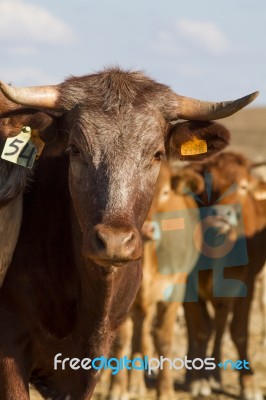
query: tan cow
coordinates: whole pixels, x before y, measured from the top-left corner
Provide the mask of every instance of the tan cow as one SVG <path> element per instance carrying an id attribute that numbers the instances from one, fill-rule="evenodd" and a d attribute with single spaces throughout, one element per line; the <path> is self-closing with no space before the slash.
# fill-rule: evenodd
<path id="1" fill-rule="evenodd" d="M 259 302 L 261 314 L 262 322 L 262 342 L 265 347 L 266 345 L 266 268 L 265 265 L 258 277 L 259 295 Z M 265 169 L 262 174 L 260 174 L 257 167 L 264 165 L 266 163 L 260 163 L 252 165 L 252 172 L 254 171 L 258 177 L 257 184 L 254 185 L 253 193 L 255 197 L 265 209 L 265 215 L 266 213 L 266 182 Z"/>
<path id="2" fill-rule="evenodd" d="M 212 178 L 212 192 L 210 204 L 214 204 L 220 199 L 217 205 L 222 206 L 223 214 L 214 216 L 219 225 L 218 233 L 224 234 L 228 243 L 238 243 L 234 237 L 240 224 L 234 224 L 233 219 L 243 219 L 244 226 L 243 233 L 247 248 L 247 265 L 239 265 L 238 260 L 244 254 L 244 248 L 236 256 L 235 264 L 228 263 L 219 275 L 218 262 L 214 255 L 218 250 L 214 248 L 213 253 L 213 265 L 211 269 L 197 271 L 198 277 L 198 301 L 184 303 L 186 319 L 188 327 L 189 341 L 188 357 L 192 359 L 197 357 L 205 358 L 207 347 L 212 331 L 213 323 L 215 330 L 215 341 L 212 355 L 215 359 L 217 365 L 221 360 L 221 343 L 229 312 L 232 311 L 232 318 L 230 325 L 232 339 L 237 349 L 240 360 L 249 360 L 247 353 L 248 347 L 248 325 L 251 301 L 253 297 L 255 280 L 256 276 L 262 269 L 266 258 L 266 224 L 265 201 L 256 199 L 256 194 L 253 193 L 257 184 L 250 172 L 250 162 L 242 155 L 229 152 L 220 155 L 208 162 L 198 165 L 193 165 L 185 168 L 197 173 L 203 178 L 205 173 L 210 173 Z M 243 368 L 240 372 L 240 380 L 242 397 L 246 399 L 263 399 L 262 395 L 254 380 L 252 370 Z M 211 391 L 205 371 L 188 371 L 187 378 L 193 395 L 208 395 Z M 202 202 L 208 205 L 208 192 L 200 189 L 196 192 Z M 216 386 L 221 386 L 221 370 L 217 367 L 213 372 Z M 214 322 L 212 322 L 207 306 L 207 302 L 211 302 L 215 312 Z M 233 209 L 236 204 L 241 205 L 242 211 L 233 215 Z M 231 283 L 229 298 L 227 291 L 222 292 L 222 288 Z"/>

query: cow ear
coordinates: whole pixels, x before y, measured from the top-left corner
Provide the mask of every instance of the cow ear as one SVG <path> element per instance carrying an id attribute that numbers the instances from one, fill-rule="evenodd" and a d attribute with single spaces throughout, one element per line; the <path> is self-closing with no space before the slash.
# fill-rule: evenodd
<path id="1" fill-rule="evenodd" d="M 193 169 L 189 167 L 185 167 L 172 175 L 171 182 L 172 189 L 177 193 L 180 194 L 191 192 L 198 194 L 202 193 L 204 190 L 205 185 L 204 180 L 202 176 L 198 171 Z"/>
<path id="2" fill-rule="evenodd" d="M 30 109 L 20 109 L 14 111 L 5 113 L 0 116 L 0 139 L 6 139 L 9 137 L 17 136 L 20 132 L 23 126 L 29 126 L 34 134 L 32 135 L 37 135 L 45 144 L 42 156 L 57 156 L 66 150 L 68 137 L 64 132 L 57 129 L 58 121 L 61 116 Z"/>
<path id="3" fill-rule="evenodd" d="M 230 133 L 225 127 L 215 122 L 195 121 L 190 121 L 176 124 L 170 131 L 166 144 L 167 156 L 171 159 L 177 159 L 189 161 L 196 161 L 203 160 L 218 153 L 228 145 L 230 141 Z"/>
<path id="4" fill-rule="evenodd" d="M 44 113 L 33 110 L 18 110 L 11 113 L 6 113 L 0 117 L 0 138 L 4 139 L 15 136 L 19 134 L 23 126 L 29 126 L 36 134 L 40 134 L 46 131 L 53 122 L 53 118 Z"/>

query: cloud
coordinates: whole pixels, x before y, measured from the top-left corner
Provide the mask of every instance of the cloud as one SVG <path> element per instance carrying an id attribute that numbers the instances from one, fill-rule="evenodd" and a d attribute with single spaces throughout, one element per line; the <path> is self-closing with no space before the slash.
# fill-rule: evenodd
<path id="1" fill-rule="evenodd" d="M 202 21 L 186 19 L 180 19 L 173 25 L 164 30 L 158 32 L 152 45 L 152 50 L 164 56 L 187 56 L 188 51 L 200 49 L 201 50 L 205 50 L 209 53 L 218 55 L 230 52 L 232 49 L 231 43 L 227 37 L 215 23 L 208 21 Z"/>
<path id="2" fill-rule="evenodd" d="M 20 43 L 21 41 L 25 47 L 25 43 L 64 44 L 73 43 L 75 40 L 75 36 L 71 28 L 63 21 L 58 18 L 42 7 L 30 3 L 23 0 L 0 0 L 0 40 L 3 41 Z"/>
<path id="3" fill-rule="evenodd" d="M 192 42 L 203 47 L 209 51 L 213 53 L 222 53 L 227 52 L 230 48 L 230 42 L 226 36 L 219 28 L 215 23 L 206 21 L 199 21 L 186 19 L 182 19 L 177 22 L 176 27 L 179 33 L 180 34 Z"/>

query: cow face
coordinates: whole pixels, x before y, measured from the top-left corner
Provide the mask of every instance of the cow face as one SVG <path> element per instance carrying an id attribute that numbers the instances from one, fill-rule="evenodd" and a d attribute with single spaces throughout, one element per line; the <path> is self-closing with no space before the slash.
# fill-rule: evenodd
<path id="1" fill-rule="evenodd" d="M 240 154 L 232 152 L 226 152 L 208 161 L 201 164 L 193 164 L 185 168 L 185 175 L 195 177 L 192 181 L 188 180 L 187 185 L 195 195 L 197 194 L 199 200 L 199 205 L 207 206 L 212 205 L 213 214 L 211 224 L 215 219 L 220 228 L 220 233 L 228 233 L 230 230 L 235 232 L 235 227 L 239 226 L 240 230 L 239 235 L 243 233 L 241 224 L 239 225 L 239 221 L 243 218 L 244 223 L 245 235 L 250 236 L 256 231 L 258 222 L 257 219 L 258 206 L 255 199 L 263 198 L 263 183 L 251 173 L 251 164 L 249 160 Z M 203 183 L 207 172 L 211 178 L 211 194 Z"/>
<path id="2" fill-rule="evenodd" d="M 141 119 L 138 112 L 125 110 L 110 118 L 110 115 L 93 115 L 92 111 L 88 110 L 76 116 L 77 120 L 70 133 L 69 146 L 70 161 L 69 180 L 71 194 L 84 239 L 83 246 L 83 251 L 86 256 L 92 258 L 97 254 L 97 262 L 103 262 L 107 258 L 121 261 L 137 259 L 141 256 L 142 248 L 139 232 L 149 208 L 156 179 L 159 171 L 161 158 L 165 156 L 164 137 L 166 129 L 166 124 L 162 117 L 153 110 L 147 110 L 147 115 L 143 114 Z"/>
<path id="3" fill-rule="evenodd" d="M 207 172 L 211 173 L 212 179 L 212 196 L 211 200 L 214 204 L 222 195 L 227 195 L 219 202 L 222 204 L 233 203 L 244 204 L 246 197 L 251 194 L 254 179 L 249 170 L 250 162 L 245 157 L 240 154 L 230 152 L 226 152 L 210 161 L 201 167 L 202 169 L 201 173 Z M 204 196 L 206 196 L 205 192 Z"/>
<path id="4" fill-rule="evenodd" d="M 83 255 L 102 265 L 113 263 L 118 265 L 126 261 L 141 258 L 142 248 L 140 230 L 150 206 L 161 161 L 163 157 L 183 158 L 180 149 L 184 142 L 188 142 L 195 137 L 209 142 L 208 155 L 225 146 L 229 139 L 229 133 L 218 124 L 206 122 L 187 123 L 171 126 L 163 113 L 164 107 L 161 90 L 155 83 L 148 82 L 152 88 L 147 89 L 147 80 L 137 82 L 130 76 L 121 74 L 119 84 L 114 86 L 112 96 L 105 98 L 110 82 L 110 76 L 104 80 L 104 89 L 95 81 L 93 87 L 97 87 L 97 91 L 90 91 L 91 100 L 83 93 L 78 80 L 70 81 L 61 88 L 61 101 L 68 110 L 64 117 L 64 130 L 69 130 L 69 141 L 70 165 L 69 180 L 72 199 L 83 235 Z M 165 88 L 165 101 L 172 101 L 169 93 Z M 142 93 L 145 87 L 140 90 L 139 86 L 145 83 L 147 92 L 145 97 Z M 206 154 L 194 155 L 194 159 L 206 157 Z M 83 81 L 85 89 L 90 83 L 91 76 L 87 81 Z M 118 73 L 113 73 L 112 80 Z M 78 88 L 73 88 L 78 84 Z"/>
<path id="5" fill-rule="evenodd" d="M 140 258 L 142 250 L 140 235 L 140 230 L 150 206 L 161 160 L 165 156 L 185 158 L 180 150 L 183 143 L 196 138 L 210 142 L 209 150 L 198 157 L 201 159 L 220 150 L 228 143 L 229 135 L 221 126 L 209 122 L 195 123 L 191 122 L 174 126 L 170 123 L 178 118 L 199 119 L 220 118 L 234 112 L 251 101 L 250 96 L 244 100 L 214 105 L 176 95 L 168 88 L 155 82 L 139 73 L 126 72 L 116 69 L 111 69 L 98 74 L 77 78 L 70 78 L 62 84 L 55 87 L 15 89 L 2 84 L 2 90 L 14 101 L 28 107 L 38 107 L 51 113 L 58 112 L 49 126 L 49 132 L 40 134 L 48 143 L 45 153 L 50 157 L 68 149 L 70 162 L 69 173 L 69 185 L 74 207 L 83 237 L 83 255 L 101 265 L 117 265 Z M 55 137 L 51 144 L 48 139 L 52 129 Z M 195 152 L 192 159 L 197 159 Z"/>

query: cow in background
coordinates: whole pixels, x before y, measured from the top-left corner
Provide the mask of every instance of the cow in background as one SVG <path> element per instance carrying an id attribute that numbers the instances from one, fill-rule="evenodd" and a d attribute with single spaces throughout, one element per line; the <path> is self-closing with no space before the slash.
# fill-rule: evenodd
<path id="1" fill-rule="evenodd" d="M 253 192 L 254 196 L 260 203 L 264 207 L 266 215 L 266 162 L 259 162 L 251 164 L 251 170 L 255 175 L 257 177 L 257 181 L 254 185 Z M 262 343 L 266 348 L 266 267 L 265 265 L 262 271 L 258 277 L 259 302 L 262 319 Z"/>
<path id="2" fill-rule="evenodd" d="M 195 289 L 198 294 L 198 300 L 192 302 L 186 301 L 184 305 L 188 331 L 189 344 L 188 357 L 192 359 L 199 357 L 205 359 L 207 347 L 212 331 L 212 321 L 208 312 L 207 302 L 211 302 L 215 313 L 214 320 L 215 338 L 214 347 L 212 355 L 215 359 L 217 365 L 221 360 L 221 344 L 228 316 L 231 310 L 232 318 L 230 325 L 231 337 L 237 349 L 240 360 L 249 360 L 248 353 L 248 325 L 251 303 L 254 291 L 254 285 L 256 277 L 262 269 L 266 258 L 266 224 L 265 201 L 258 201 L 254 193 L 254 188 L 258 185 L 250 171 L 251 164 L 244 156 L 231 152 L 223 153 L 211 160 L 200 165 L 193 164 L 185 168 L 188 172 L 192 170 L 193 174 L 197 173 L 199 178 L 203 180 L 205 173 L 211 174 L 212 180 L 212 186 L 211 205 L 220 199 L 219 204 L 224 206 L 222 216 L 217 210 L 216 220 L 219 227 L 218 233 L 226 234 L 230 241 L 236 227 L 235 222 L 240 215 L 234 214 L 233 205 L 240 204 L 242 208 L 242 215 L 244 223 L 244 232 L 248 256 L 248 265 L 230 266 L 223 269 L 223 274 L 217 279 L 216 269 L 197 271 L 198 276 L 196 280 L 198 285 Z M 209 395 L 211 391 L 210 383 L 205 370 L 199 371 L 187 371 L 187 379 L 193 395 Z M 244 399 L 264 399 L 254 380 L 252 370 L 242 369 L 240 375 L 241 394 Z M 228 280 L 234 280 L 234 285 L 230 288 L 237 294 L 230 297 L 215 294 L 215 287 L 219 288 Z M 202 184 L 198 189 L 194 182 L 193 191 L 199 200 L 199 205 L 208 204 L 208 195 L 207 190 L 202 190 Z M 220 387 L 221 383 L 220 368 L 212 370 L 214 387 Z M 244 283 L 247 292 L 238 297 L 239 283 Z M 191 293 L 187 293 L 189 298 Z M 213 252 L 217 251 L 214 247 Z M 215 260 L 213 262 L 215 268 Z"/>
<path id="3" fill-rule="evenodd" d="M 22 217 L 22 200 L 23 192 L 31 176 L 30 170 L 18 165 L 9 162 L 0 158 L 0 290 L 2 285 L 16 245 L 19 233 Z M 0 155 L 1 155 L 7 138 L 12 136 L 15 132 L 19 133 L 20 129 L 23 127 L 26 119 L 33 129 L 40 129 L 41 120 L 46 117 L 38 112 L 33 113 L 28 117 L 17 117 L 15 121 L 11 118 L 14 110 L 19 108 L 10 101 L 0 92 Z"/>
<path id="4" fill-rule="evenodd" d="M 39 134 L 46 146 L 34 170 L 34 181 L 24 197 L 23 216 L 19 238 L 0 293 L 0 400 L 29 400 L 28 383 L 32 383 L 46 399 L 87 400 L 91 397 L 99 375 L 97 371 L 81 368 L 75 371 L 68 363 L 65 369 L 54 367 L 55 354 L 64 359 L 91 359 L 108 354 L 115 332 L 124 319 L 135 297 L 141 278 L 141 262 L 142 250 L 141 229 L 150 206 L 162 158 L 165 154 L 169 157 L 186 159 L 181 150 L 183 143 L 196 138 L 208 142 L 208 152 L 191 158 L 202 159 L 219 151 L 229 143 L 229 133 L 220 125 L 207 121 L 227 117 L 254 100 L 256 93 L 233 102 L 212 103 L 202 102 L 175 94 L 171 89 L 152 80 L 141 73 L 123 71 L 117 68 L 82 77 L 71 77 L 60 85 L 28 88 L 15 88 L 0 82 L 0 88 L 7 98 L 15 104 L 5 128 L 14 136 L 18 131 L 11 129 L 22 117 L 24 125 L 31 125 L 31 117 L 41 110 Z M 179 125 L 175 122 L 178 118 L 192 120 Z"/>
<path id="5" fill-rule="evenodd" d="M 176 180 L 168 163 L 164 162 L 161 167 L 151 208 L 142 229 L 144 239 L 143 272 L 143 278 L 135 300 L 131 309 L 129 317 L 119 329 L 115 343 L 114 356 L 119 359 L 126 355 L 133 359 L 148 356 L 150 360 L 155 354 L 171 359 L 174 334 L 174 326 L 177 316 L 177 312 L 182 303 L 187 275 L 195 265 L 198 257 L 198 253 L 193 246 L 191 240 L 191 226 L 195 226 L 199 220 L 196 203 L 193 198 L 178 191 L 177 183 L 181 185 L 180 179 Z M 112 379 L 108 400 L 124 400 L 132 396 L 144 396 L 146 391 L 144 371 L 132 369 L 128 377 L 128 371 L 122 369 Z M 172 399 L 175 395 L 173 377 L 173 372 L 166 361 L 163 369 L 158 370 L 157 383 L 157 398 L 161 400 Z M 156 215 L 163 213 L 163 222 L 167 230 L 167 222 L 176 220 L 176 211 L 181 211 L 181 216 L 187 213 L 185 227 L 179 237 L 169 235 L 163 239 L 162 226 L 158 226 L 162 237 L 156 239 Z M 163 268 L 167 265 L 167 271 L 163 273 Z M 105 373 L 104 380 L 110 375 Z M 161 261 L 165 265 L 158 265 Z M 167 297 L 167 290 L 170 290 Z M 197 180 L 197 175 L 193 178 Z"/>

